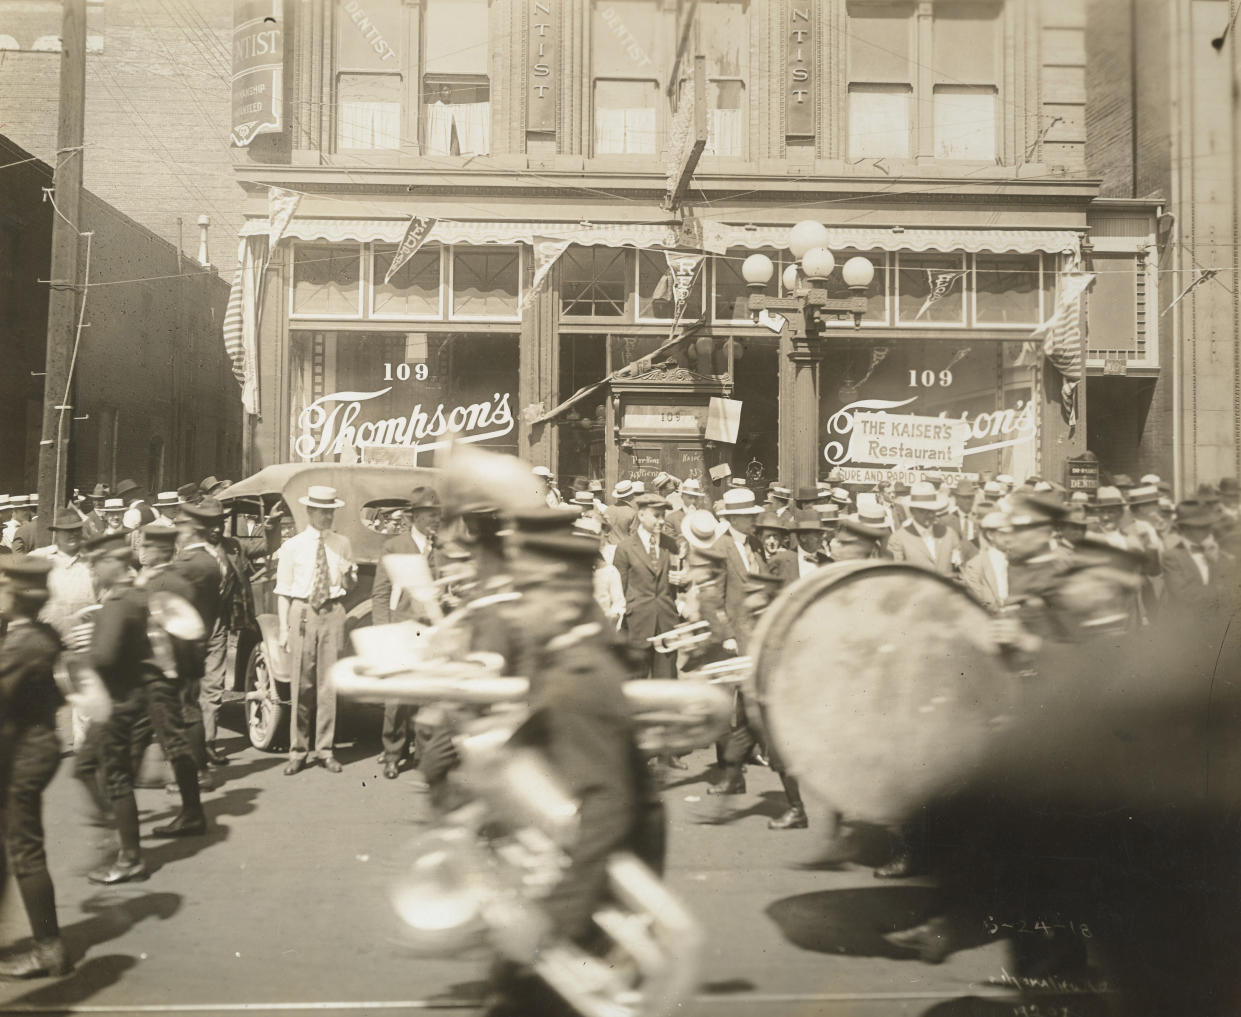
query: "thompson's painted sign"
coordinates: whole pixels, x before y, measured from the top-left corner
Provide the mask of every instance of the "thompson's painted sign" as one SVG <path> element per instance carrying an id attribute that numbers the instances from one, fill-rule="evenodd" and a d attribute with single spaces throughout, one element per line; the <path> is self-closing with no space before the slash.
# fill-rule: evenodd
<path id="1" fill-rule="evenodd" d="M 416 403 L 406 415 L 376 420 L 362 419 L 364 404 L 391 391 L 391 387 L 369 392 L 342 391 L 322 396 L 304 408 L 298 418 L 299 435 L 294 446 L 295 453 L 304 460 L 314 460 L 326 455 L 351 454 L 348 450 L 369 448 L 407 449 L 415 455 L 447 446 L 450 438 L 466 444 L 508 435 L 515 426 L 508 393 L 494 393 L 491 399 L 451 408 L 442 403 L 428 409 Z"/>

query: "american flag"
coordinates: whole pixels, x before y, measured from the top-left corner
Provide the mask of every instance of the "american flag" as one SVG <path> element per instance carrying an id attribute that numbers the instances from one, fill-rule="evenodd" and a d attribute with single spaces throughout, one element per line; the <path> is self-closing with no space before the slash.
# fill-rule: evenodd
<path id="1" fill-rule="evenodd" d="M 1062 275 L 1054 314 L 1031 333 L 1033 337 L 1044 333 L 1043 354 L 1062 376 L 1061 394 L 1062 414 L 1069 426 L 1075 426 L 1077 418 L 1076 389 L 1082 377 L 1082 298 L 1096 277 L 1093 273 L 1072 272 Z"/>
<path id="2" fill-rule="evenodd" d="M 243 302 L 244 272 L 248 239 L 242 238 L 239 245 L 237 264 L 227 303 L 222 327 L 225 350 L 231 362 L 233 373 L 245 393 L 248 383 L 247 359 L 243 337 Z"/>

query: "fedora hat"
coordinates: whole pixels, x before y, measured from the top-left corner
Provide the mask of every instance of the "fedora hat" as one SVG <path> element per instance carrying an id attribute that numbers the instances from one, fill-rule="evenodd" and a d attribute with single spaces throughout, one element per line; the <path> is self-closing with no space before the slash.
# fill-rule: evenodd
<path id="1" fill-rule="evenodd" d="M 977 488 L 971 478 L 965 477 L 959 481 L 953 491 L 956 496 L 971 496 L 977 494 Z"/>
<path id="2" fill-rule="evenodd" d="M 602 480 L 598 479 L 591 479 L 588 484 L 588 490 L 595 493 L 602 494 L 604 490 L 604 485 Z"/>
<path id="3" fill-rule="evenodd" d="M 654 478 L 652 482 L 652 488 L 657 491 L 667 486 L 677 486 L 677 478 L 664 471 L 660 471 Z"/>
<path id="4" fill-rule="evenodd" d="M 1209 527 L 1214 525 L 1217 519 L 1217 515 L 1215 509 L 1205 501 L 1194 499 L 1188 499 L 1180 502 L 1176 507 L 1175 520 L 1178 525 Z"/>
<path id="5" fill-rule="evenodd" d="M 1080 504 L 1084 505 L 1090 503 L 1090 497 L 1087 491 L 1081 490 L 1076 490 L 1071 493 L 1068 501 L 1072 504 Z"/>
<path id="6" fill-rule="evenodd" d="M 177 528 L 159 520 L 144 525 L 140 531 L 143 544 L 165 544 L 170 545 L 176 542 L 180 534 Z"/>
<path id="7" fill-rule="evenodd" d="M 103 499 L 109 496 L 109 490 L 107 486 L 101 483 L 97 483 L 92 490 L 87 496 L 93 499 Z"/>
<path id="8" fill-rule="evenodd" d="M 691 477 L 681 482 L 679 490 L 682 496 L 701 497 L 705 497 L 705 493 L 702 488 L 699 480 L 695 477 Z"/>
<path id="9" fill-rule="evenodd" d="M 423 485 L 413 489 L 405 505 L 406 510 L 414 510 L 431 509 L 438 510 L 442 507 L 438 493 L 432 487 Z"/>
<path id="10" fill-rule="evenodd" d="M 822 522 L 818 513 L 813 510 L 800 509 L 794 512 L 791 528 L 792 532 L 822 532 Z"/>
<path id="11" fill-rule="evenodd" d="M 821 496 L 819 488 L 808 486 L 802 486 L 797 489 L 796 494 L 796 501 L 800 503 L 807 503 L 819 500 Z"/>
<path id="12" fill-rule="evenodd" d="M 617 482 L 612 491 L 612 495 L 615 500 L 619 500 L 630 497 L 635 493 L 632 482 L 626 479 Z"/>
<path id="13" fill-rule="evenodd" d="M 81 530 L 83 527 L 83 522 L 80 516 L 76 512 L 68 511 L 62 511 L 57 513 L 50 527 L 54 531 L 70 531 Z"/>
<path id="14" fill-rule="evenodd" d="M 881 529 L 886 534 L 891 532 L 886 514 L 883 508 L 877 504 L 868 504 L 859 506 L 854 516 L 858 520 L 865 525 Z"/>
<path id="15" fill-rule="evenodd" d="M 133 492 L 145 492 L 145 488 L 138 484 L 132 479 L 126 478 L 119 483 L 116 489 L 116 495 L 123 497 Z"/>
<path id="16" fill-rule="evenodd" d="M 762 511 L 756 520 L 755 525 L 756 529 L 769 529 L 787 532 L 789 527 L 779 514 L 771 511 Z"/>
<path id="17" fill-rule="evenodd" d="M 1112 479 L 1112 485 L 1120 489 L 1124 490 L 1135 486 L 1133 480 L 1128 474 L 1115 474 Z"/>
<path id="18" fill-rule="evenodd" d="M 695 510 L 686 514 L 681 524 L 681 533 L 692 549 L 704 550 L 710 548 L 726 528 L 725 524 L 720 523 L 711 513 L 705 510 Z"/>
<path id="19" fill-rule="evenodd" d="M 126 557 L 132 556 L 132 550 L 129 531 L 117 531 L 103 534 L 87 539 L 82 546 L 90 559 L 98 558 L 121 551 Z"/>
<path id="20" fill-rule="evenodd" d="M 928 481 L 918 481 L 913 484 L 910 492 L 908 503 L 909 509 L 924 509 L 934 511 L 940 511 L 948 506 L 945 494 Z"/>
<path id="21" fill-rule="evenodd" d="M 833 486 L 844 482 L 844 475 L 843 470 L 838 467 L 833 467 L 829 472 L 826 481 L 829 486 Z"/>
<path id="22" fill-rule="evenodd" d="M 212 497 L 205 497 L 198 502 L 187 502 L 181 506 L 180 516 L 211 523 L 221 521 L 224 515 L 223 508 L 218 500 Z"/>
<path id="23" fill-rule="evenodd" d="M 763 510 L 756 504 L 753 492 L 746 488 L 730 488 L 724 492 L 721 508 L 719 512 L 719 516 L 738 515 L 759 515 Z"/>
<path id="24" fill-rule="evenodd" d="M 312 485 L 307 489 L 307 494 L 298 498 L 298 502 L 302 505 L 310 508 L 333 509 L 338 509 L 344 506 L 345 502 L 338 497 L 336 489 L 326 485 Z"/>
<path id="25" fill-rule="evenodd" d="M 1223 495 L 1236 495 L 1241 489 L 1239 486 L 1237 478 L 1231 477 L 1224 477 L 1219 481 L 1218 488 L 1219 492 Z"/>

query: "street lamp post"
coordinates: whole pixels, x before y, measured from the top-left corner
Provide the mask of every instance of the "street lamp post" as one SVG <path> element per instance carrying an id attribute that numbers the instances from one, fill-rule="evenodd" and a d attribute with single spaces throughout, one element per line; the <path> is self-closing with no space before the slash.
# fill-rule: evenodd
<path id="1" fill-rule="evenodd" d="M 807 219 L 790 230 L 788 247 L 798 263 L 789 265 L 782 276 L 785 290 L 793 295 L 773 298 L 762 292 L 775 272 L 771 259 L 762 254 L 749 255 L 742 267 L 742 275 L 751 291 L 747 306 L 754 318 L 764 311 L 778 314 L 785 320 L 780 330 L 779 421 L 780 471 L 795 488 L 814 485 L 817 477 L 818 455 L 818 368 L 823 355 L 824 322 L 852 317 L 855 327 L 859 327 L 867 306 L 866 291 L 874 278 L 874 266 L 868 259 L 858 256 L 848 259 L 841 268 L 841 277 L 853 295 L 843 298 L 829 297 L 825 284 L 835 267 L 835 257 L 828 248 L 829 232 L 823 224 Z"/>

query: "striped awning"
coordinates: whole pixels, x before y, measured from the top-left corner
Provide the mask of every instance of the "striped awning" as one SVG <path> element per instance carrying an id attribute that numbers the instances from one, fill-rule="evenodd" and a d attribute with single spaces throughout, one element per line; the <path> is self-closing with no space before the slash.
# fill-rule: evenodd
<path id="1" fill-rule="evenodd" d="M 1052 253 L 1075 254 L 1080 250 L 1081 234 L 1072 230 L 970 229 L 918 229 L 859 227 L 829 227 L 829 247 L 836 250 L 930 252 Z M 536 239 L 561 239 L 585 246 L 652 248 L 677 248 L 685 245 L 685 236 L 677 224 L 458 221 L 438 220 L 426 240 L 446 244 L 533 244 Z M 283 236 L 305 241 L 399 243 L 404 235 L 408 219 L 293 218 Z M 702 249 L 719 255 L 730 249 L 785 248 L 789 226 L 733 225 L 704 219 L 702 223 Z M 252 219 L 241 228 L 243 237 L 268 233 L 267 219 Z"/>

